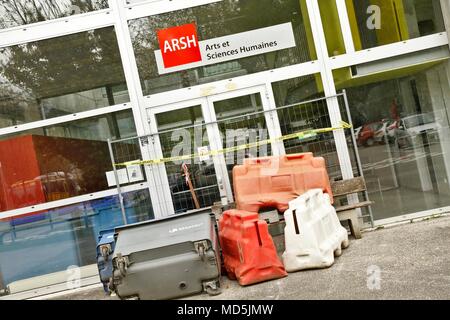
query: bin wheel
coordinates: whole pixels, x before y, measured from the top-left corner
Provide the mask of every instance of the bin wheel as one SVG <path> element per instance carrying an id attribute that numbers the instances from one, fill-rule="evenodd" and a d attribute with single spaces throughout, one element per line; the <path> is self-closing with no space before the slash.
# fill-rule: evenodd
<path id="1" fill-rule="evenodd" d="M 337 257 L 341 256 L 342 254 L 342 249 L 340 248 L 336 249 L 334 252 L 334 256 Z"/>
<path id="2" fill-rule="evenodd" d="M 205 256 L 205 248 L 203 246 L 199 246 L 198 250 L 199 254 L 199 255 L 202 259 L 203 260 Z"/>
<path id="3" fill-rule="evenodd" d="M 107 262 L 109 254 L 110 253 L 108 248 L 106 246 L 102 246 L 101 249 L 101 254 L 105 261 L 106 260 Z"/>
<path id="4" fill-rule="evenodd" d="M 348 248 L 350 244 L 348 240 L 346 240 L 342 242 L 342 249 L 344 249 Z"/>
<path id="5" fill-rule="evenodd" d="M 121 261 L 121 262 L 118 263 L 118 268 L 120 273 L 122 277 L 125 277 L 126 275 L 126 268 L 127 270 L 125 263 Z"/>
<path id="6" fill-rule="evenodd" d="M 209 286 L 206 287 L 206 292 L 211 296 L 215 296 L 220 294 L 222 293 L 222 289 L 219 287 L 213 288 Z"/>

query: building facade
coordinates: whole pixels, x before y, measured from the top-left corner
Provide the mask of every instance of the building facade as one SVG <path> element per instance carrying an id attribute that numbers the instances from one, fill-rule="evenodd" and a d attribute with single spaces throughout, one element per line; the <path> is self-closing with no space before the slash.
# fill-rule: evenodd
<path id="1" fill-rule="evenodd" d="M 238 161 L 234 154 L 206 158 L 188 165 L 196 200 L 186 185 L 180 161 L 136 166 L 137 175 L 119 169 L 125 176 L 121 186 L 125 219 L 122 214 L 117 189 L 114 185 L 113 163 L 171 157 L 183 138 L 189 140 L 187 150 L 177 150 L 176 155 L 223 149 L 227 146 L 226 135 L 233 133 L 233 146 L 270 139 L 263 149 L 245 151 L 242 156 L 293 153 L 311 151 L 326 158 L 331 179 L 344 179 L 363 174 L 367 182 L 375 224 L 450 211 L 450 59 L 448 26 L 450 18 L 449 0 L 60 0 L 8 0 L 0 3 L 0 271 L 6 283 L 66 270 L 70 266 L 94 265 L 96 241 L 99 231 L 123 224 L 157 218 L 222 201 L 233 201 L 231 168 Z M 161 48 L 161 31 L 186 25 L 194 26 L 199 46 L 212 50 L 214 44 L 238 43 L 237 51 L 227 50 L 179 65 L 168 64 L 165 54 L 178 48 Z M 301 131 L 340 126 L 342 120 L 353 123 L 354 140 L 350 129 L 338 129 L 330 133 L 303 139 L 276 139 Z M 256 46 L 246 46 L 242 39 L 258 41 Z M 369 213 L 362 212 L 368 222 Z"/>

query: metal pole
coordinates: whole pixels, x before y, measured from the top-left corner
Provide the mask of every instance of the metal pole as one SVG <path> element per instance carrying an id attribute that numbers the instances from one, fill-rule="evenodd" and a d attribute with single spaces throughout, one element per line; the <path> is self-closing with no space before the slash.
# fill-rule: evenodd
<path id="1" fill-rule="evenodd" d="M 123 198 L 120 185 L 119 178 L 117 170 L 115 163 L 114 155 L 111 140 L 107 139 L 110 156 L 113 169 L 116 183 L 119 200 L 122 216 L 125 225 L 128 224 L 125 208 L 123 202 Z"/>
<path id="2" fill-rule="evenodd" d="M 445 26 L 445 27 L 447 31 L 447 35 L 450 42 L 450 0 L 440 0 L 441 8 L 442 13 Z M 450 43 L 449 41 L 449 45 L 450 47 Z"/>
<path id="3" fill-rule="evenodd" d="M 0 270 L 0 296 L 5 295 L 7 293 L 6 288 L 3 277 L 1 269 Z"/>
<path id="4" fill-rule="evenodd" d="M 351 135 L 356 159 L 359 173 L 361 177 L 364 177 L 364 175 L 361 161 L 358 149 L 356 138 L 354 132 L 353 123 L 352 118 L 350 112 L 347 96 L 345 88 L 342 92 L 343 92 L 344 101 L 349 123 L 352 126 L 351 131 Z M 369 213 L 371 225 L 373 229 L 374 225 L 374 223 L 373 214 L 371 206 L 368 206 Z M 369 201 L 369 195 L 366 187 L 366 191 L 364 193 L 367 201 Z"/>
<path id="5" fill-rule="evenodd" d="M 400 187 L 399 186 L 397 177 L 395 169 L 395 165 L 394 163 L 393 156 L 390 145 L 388 137 L 388 133 L 387 126 L 384 133 L 384 139 L 387 150 L 388 158 L 389 156 L 389 161 L 391 172 L 392 177 L 393 177 L 395 189 L 396 188 Z"/>

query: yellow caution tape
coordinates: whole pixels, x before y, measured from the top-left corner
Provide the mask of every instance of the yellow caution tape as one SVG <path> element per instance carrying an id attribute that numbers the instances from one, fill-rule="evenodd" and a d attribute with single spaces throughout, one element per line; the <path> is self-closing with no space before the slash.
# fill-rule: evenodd
<path id="1" fill-rule="evenodd" d="M 333 127 L 316 129 L 303 131 L 279 137 L 278 138 L 262 140 L 257 142 L 245 144 L 237 146 L 226 148 L 219 150 L 214 150 L 207 152 L 203 152 L 200 154 L 193 154 L 166 158 L 145 160 L 143 161 L 134 161 L 115 164 L 115 166 L 149 165 L 157 164 L 161 164 L 169 162 L 173 162 L 186 160 L 190 160 L 201 157 L 216 156 L 222 154 L 230 153 L 242 150 L 260 147 L 260 146 L 276 142 L 294 139 L 298 138 L 303 139 L 307 138 L 314 134 L 319 134 L 331 132 L 338 130 L 345 129 L 349 129 L 353 127 L 346 122 L 342 121 L 341 122 L 339 127 Z"/>

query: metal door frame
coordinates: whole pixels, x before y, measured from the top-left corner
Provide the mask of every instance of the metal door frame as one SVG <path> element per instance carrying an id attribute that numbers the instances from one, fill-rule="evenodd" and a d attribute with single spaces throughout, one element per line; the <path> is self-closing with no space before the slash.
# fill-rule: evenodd
<path id="1" fill-rule="evenodd" d="M 274 114 L 276 114 L 275 107 L 271 102 L 269 93 L 265 85 L 262 85 L 213 95 L 207 97 L 208 105 L 210 113 L 212 130 L 213 130 L 215 139 L 216 139 L 215 144 L 219 149 L 223 148 L 218 122 L 215 110 L 214 103 L 248 95 L 256 94 L 260 94 L 263 110 L 261 111 L 264 115 L 270 139 L 278 137 L 280 131 L 279 127 L 279 123 L 274 121 Z M 225 177 L 224 182 L 227 193 L 228 202 L 234 202 L 234 200 L 231 183 L 228 175 L 228 171 L 224 155 L 222 153 L 218 158 L 220 159 L 222 170 L 222 176 Z M 275 143 L 272 147 L 272 151 L 274 155 L 279 155 L 283 152 L 279 147 L 279 143 Z"/>
<path id="2" fill-rule="evenodd" d="M 162 113 L 199 106 L 201 106 L 204 122 L 208 122 L 208 116 L 209 112 L 205 112 L 207 107 L 207 102 L 205 98 L 199 98 L 155 107 L 147 108 L 146 111 L 150 132 L 159 132 L 156 119 L 157 115 Z M 160 164 L 155 167 L 161 179 L 161 187 L 160 191 L 164 194 L 166 205 L 168 212 L 162 215 L 156 212 L 155 211 L 155 216 L 157 219 L 165 216 L 175 214 L 175 210 L 172 197 L 166 168 L 164 164 Z M 163 151 L 161 142 L 158 134 L 154 134 L 152 141 L 155 153 L 154 156 L 157 158 L 163 158 Z M 209 141 L 211 137 L 208 132 Z"/>
<path id="3" fill-rule="evenodd" d="M 154 107 L 146 108 L 149 128 L 149 132 L 158 132 L 156 117 L 157 114 L 173 111 L 196 106 L 201 106 L 208 137 L 211 151 L 215 151 L 223 149 L 223 147 L 214 106 L 214 103 L 217 102 L 253 94 L 260 94 L 263 108 L 262 112 L 264 115 L 270 139 L 278 137 L 281 130 L 277 121 L 276 108 L 271 99 L 272 91 L 268 92 L 267 85 L 258 86 L 235 90 L 224 93 L 212 95 Z M 231 183 L 229 177 L 224 154 L 219 153 L 218 155 L 213 157 L 217 180 L 222 202 L 223 204 L 230 203 L 234 201 Z M 157 165 L 157 170 L 162 182 L 160 191 L 164 194 L 165 203 L 169 211 L 162 214 L 155 212 L 155 217 L 158 218 L 175 213 L 171 195 L 167 173 L 165 165 Z M 156 158 L 163 158 L 162 146 L 158 134 L 154 134 L 152 141 Z M 284 148 L 281 142 L 272 144 L 272 151 L 274 155 L 279 155 L 284 153 Z"/>

